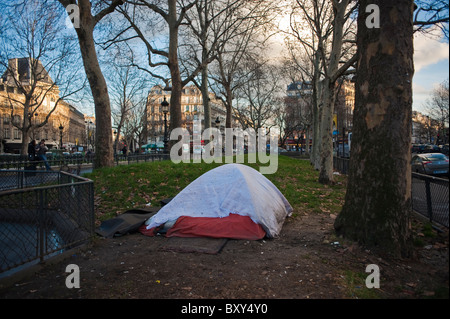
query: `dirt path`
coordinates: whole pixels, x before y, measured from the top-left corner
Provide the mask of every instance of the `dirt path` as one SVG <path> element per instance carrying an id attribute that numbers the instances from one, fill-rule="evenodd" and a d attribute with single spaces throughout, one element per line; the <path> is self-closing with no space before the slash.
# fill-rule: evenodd
<path id="1" fill-rule="evenodd" d="M 399 259 L 387 259 L 350 243 L 345 243 L 333 237 L 333 217 L 324 214 L 299 216 L 286 221 L 280 238 L 273 240 L 251 241 L 229 240 L 220 253 L 215 255 L 161 251 L 160 247 L 169 239 L 162 237 L 147 237 L 138 233 L 112 239 L 97 238 L 93 245 L 53 265 L 48 265 L 38 272 L 0 291 L 0 298 L 152 298 L 172 299 L 176 298 L 241 299 L 290 299 L 397 298 L 448 298 L 448 233 L 441 233 L 429 239 L 419 234 L 426 242 L 424 247 L 417 249 L 417 258 L 405 260 Z M 366 267 L 370 264 L 376 264 L 380 271 L 380 289 L 365 288 Z M 77 264 L 80 270 L 80 288 L 67 289 L 65 268 L 69 264 Z"/>

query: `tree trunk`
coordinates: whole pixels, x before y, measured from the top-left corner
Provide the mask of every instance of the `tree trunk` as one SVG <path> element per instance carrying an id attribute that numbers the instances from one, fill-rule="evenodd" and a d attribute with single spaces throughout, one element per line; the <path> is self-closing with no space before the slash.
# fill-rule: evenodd
<path id="1" fill-rule="evenodd" d="M 169 8 L 168 20 L 169 32 L 169 40 L 168 63 L 170 71 L 172 83 L 172 88 L 170 106 L 169 139 L 170 137 L 170 131 L 176 128 L 180 128 L 182 124 L 181 111 L 181 94 L 183 87 L 179 68 L 178 55 L 178 30 L 179 24 L 177 21 L 176 0 L 168 0 Z"/>
<path id="2" fill-rule="evenodd" d="M 320 167 L 319 182 L 323 184 L 331 184 L 333 181 L 333 153 L 332 120 L 336 95 L 335 85 L 339 76 L 339 72 L 343 72 L 339 68 L 339 63 L 341 56 L 342 46 L 344 34 L 345 15 L 349 0 L 341 0 L 343 1 L 333 3 L 334 12 L 333 29 L 333 35 L 332 46 L 328 66 L 324 68 L 327 70 L 323 82 L 323 104 L 322 109 L 320 130 L 321 134 Z M 322 43 L 319 47 L 324 50 Z"/>
<path id="3" fill-rule="evenodd" d="M 413 49 L 413 0 L 401 0 L 393 2 L 389 0 L 361 0 L 357 34 L 358 59 L 352 147 L 347 192 L 343 209 L 335 221 L 335 228 L 337 233 L 368 246 L 399 256 L 408 254 L 410 245 L 411 181 L 411 133 L 412 103 Z M 364 11 L 368 4 L 377 4 L 380 10 L 380 28 L 368 28 L 366 24 L 368 14 Z"/>
<path id="4" fill-rule="evenodd" d="M 335 99 L 335 89 L 334 87 L 335 83 L 326 78 L 324 81 L 323 102 L 323 106 L 321 114 L 320 136 L 319 141 L 321 142 L 320 147 L 320 162 L 319 183 L 324 184 L 330 184 L 333 180 L 333 146 L 332 131 L 333 115 Z"/>
<path id="5" fill-rule="evenodd" d="M 113 148 L 112 135 L 111 112 L 110 102 L 108 92 L 107 85 L 98 62 L 93 35 L 93 30 L 95 25 L 91 13 L 90 1 L 79 1 L 80 13 L 80 27 L 76 29 L 80 46 L 81 53 L 85 70 L 90 86 L 95 106 L 96 127 L 95 134 L 95 149 L 94 168 L 108 167 L 113 165 Z"/>
<path id="6" fill-rule="evenodd" d="M 207 129 L 211 127 L 211 110 L 209 101 L 208 80 L 208 67 L 206 63 L 201 72 L 201 81 L 202 79 L 201 88 L 201 92 L 203 101 L 204 113 L 204 129 Z M 202 61 L 205 61 L 207 58 L 206 54 L 206 50 L 204 47 L 202 55 Z M 208 140 L 209 142 L 209 137 Z"/>

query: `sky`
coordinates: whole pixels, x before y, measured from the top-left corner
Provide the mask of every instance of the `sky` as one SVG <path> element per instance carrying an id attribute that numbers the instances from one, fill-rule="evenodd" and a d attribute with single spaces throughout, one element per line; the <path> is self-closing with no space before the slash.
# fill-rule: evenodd
<path id="1" fill-rule="evenodd" d="M 415 73 L 413 79 L 413 110 L 426 113 L 425 105 L 428 98 L 429 99 L 434 88 L 449 78 L 449 44 L 447 43 L 440 42 L 432 37 L 421 34 L 416 34 L 414 41 L 414 59 Z"/>
<path id="2" fill-rule="evenodd" d="M 441 31 L 431 31 L 431 34 L 415 33 L 414 38 L 414 61 L 415 73 L 413 77 L 413 110 L 418 111 L 423 113 L 427 113 L 425 106 L 428 98 L 429 100 L 434 88 L 449 78 L 449 44 L 441 41 Z M 280 28 L 284 30 L 289 29 L 289 17 L 280 18 Z M 273 51 L 279 51 L 273 54 L 280 54 L 284 47 L 280 46 Z M 283 42 L 281 35 L 276 41 Z"/>

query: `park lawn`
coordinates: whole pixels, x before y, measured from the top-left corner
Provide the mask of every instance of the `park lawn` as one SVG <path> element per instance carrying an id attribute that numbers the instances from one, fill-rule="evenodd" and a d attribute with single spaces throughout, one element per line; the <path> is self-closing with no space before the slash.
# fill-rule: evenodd
<path id="1" fill-rule="evenodd" d="M 190 183 L 209 170 L 224 164 L 216 163 L 182 163 L 176 164 L 170 161 L 163 161 L 159 162 L 148 162 L 98 169 L 84 176 L 94 181 L 94 201 L 97 223 L 114 217 L 130 209 L 144 207 L 149 203 L 153 206 L 160 206 L 160 201 L 166 198 L 170 198 L 175 196 Z M 275 184 L 294 208 L 294 215 L 306 213 L 315 213 L 338 214 L 344 202 L 346 180 L 345 176 L 335 175 L 335 183 L 331 186 L 323 185 L 317 182 L 319 173 L 313 169 L 308 160 L 301 160 L 290 158 L 286 156 L 278 156 L 278 171 L 274 174 L 264 175 Z M 259 170 L 260 163 L 247 163 L 247 158 L 243 163 Z"/>

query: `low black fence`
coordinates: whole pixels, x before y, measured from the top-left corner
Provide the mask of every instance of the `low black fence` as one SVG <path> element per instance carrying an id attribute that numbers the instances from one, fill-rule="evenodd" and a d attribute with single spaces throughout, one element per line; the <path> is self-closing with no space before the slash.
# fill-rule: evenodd
<path id="1" fill-rule="evenodd" d="M 170 154 L 164 153 L 153 153 L 149 154 L 133 154 L 125 155 L 119 154 L 115 155 L 115 161 L 118 166 L 121 163 L 127 162 L 127 164 L 133 163 L 146 162 L 169 160 L 170 158 Z"/>
<path id="2" fill-rule="evenodd" d="M 114 157 L 114 161 L 116 165 L 143 162 L 169 160 L 170 158 L 170 154 L 160 153 L 152 153 L 148 154 L 128 154 L 130 155 L 116 154 Z M 32 163 L 28 161 L 26 157 L 16 155 L 18 156 L 6 156 L 0 157 L 0 169 L 13 169 L 17 170 L 24 169 L 29 169 L 31 163 L 39 169 L 45 169 L 45 162 L 38 160 Z M 47 157 L 47 162 L 50 167 L 64 167 L 76 165 L 79 166 L 83 164 L 93 164 L 94 160 L 94 154 L 87 154 L 85 155 L 77 155 L 54 158 L 50 156 Z"/>
<path id="3" fill-rule="evenodd" d="M 447 179 L 416 173 L 412 173 L 412 187 L 411 191 L 412 199 L 412 204 L 413 210 L 427 218 L 431 222 L 436 223 L 449 228 L 449 180 Z M 334 170 L 344 174 L 348 174 L 349 168 L 349 159 L 347 158 L 333 157 Z"/>
<path id="4" fill-rule="evenodd" d="M 334 170 L 342 174 L 348 174 L 349 168 L 349 158 L 345 158 L 333 156 L 333 166 Z"/>
<path id="5" fill-rule="evenodd" d="M 445 179 L 417 173 L 412 173 L 412 204 L 414 210 L 424 216 L 431 221 L 447 227 L 449 227 L 449 180 Z"/>
<path id="6" fill-rule="evenodd" d="M 41 262 L 50 257 L 88 241 L 94 234 L 95 226 L 93 181 L 61 171 L 46 171 L 0 170 L 0 277 L 10 271 L 15 271 L 20 266 Z"/>

